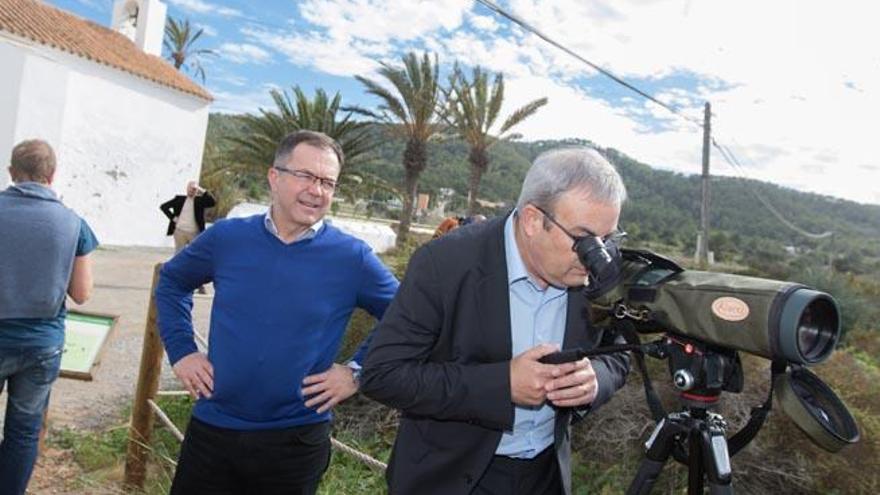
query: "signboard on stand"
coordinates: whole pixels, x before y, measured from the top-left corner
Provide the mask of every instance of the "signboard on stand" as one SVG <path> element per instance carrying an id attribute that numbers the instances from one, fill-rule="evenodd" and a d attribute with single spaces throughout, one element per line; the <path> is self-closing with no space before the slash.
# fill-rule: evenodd
<path id="1" fill-rule="evenodd" d="M 62 356 L 60 376 L 62 377 L 90 381 L 94 378 L 92 373 L 100 362 L 101 356 L 108 340 L 116 325 L 119 316 L 79 311 L 69 311 L 66 316 L 65 341 L 64 352 Z"/>

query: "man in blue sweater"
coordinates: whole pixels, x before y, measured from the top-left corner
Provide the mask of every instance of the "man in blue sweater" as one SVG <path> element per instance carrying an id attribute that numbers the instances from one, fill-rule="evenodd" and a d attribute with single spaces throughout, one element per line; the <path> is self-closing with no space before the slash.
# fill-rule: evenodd
<path id="1" fill-rule="evenodd" d="M 267 175 L 273 199 L 268 214 L 219 221 L 163 267 L 156 292 L 159 329 L 175 374 L 197 400 L 182 448 L 171 494 L 209 493 L 214 494 L 260 493 L 313 494 L 330 461 L 330 408 L 357 392 L 359 365 L 366 351 L 365 341 L 348 366 L 333 363 L 354 307 L 361 307 L 379 320 L 397 290 L 398 282 L 366 244 L 322 220 L 332 200 L 343 161 L 343 152 L 336 142 L 322 133 L 300 130 L 282 139 Z M 212 281 L 215 288 L 207 355 L 198 351 L 194 342 L 191 315 L 193 289 Z"/>
<path id="2" fill-rule="evenodd" d="M 41 140 L 27 140 L 16 145 L 12 152 L 9 171 L 14 184 L 0 193 L 0 392 L 6 387 L 8 392 L 0 454 L 0 494 L 24 494 L 37 456 L 39 434 L 52 385 L 59 372 L 64 340 L 66 310 L 65 301 L 67 294 L 78 304 L 84 303 L 90 296 L 93 285 L 89 253 L 97 247 L 98 241 L 86 222 L 61 203 L 51 186 L 56 171 L 56 157 L 49 144 Z"/>

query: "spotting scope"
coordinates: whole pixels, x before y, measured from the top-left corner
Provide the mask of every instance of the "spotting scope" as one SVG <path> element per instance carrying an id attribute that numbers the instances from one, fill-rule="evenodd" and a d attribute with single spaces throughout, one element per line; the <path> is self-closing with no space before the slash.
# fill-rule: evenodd
<path id="1" fill-rule="evenodd" d="M 620 282 L 612 289 L 591 301 L 594 306 L 605 310 L 617 318 L 627 317 L 637 323 L 637 330 L 644 333 L 663 332 L 682 335 L 707 343 L 764 357 L 773 360 L 782 359 L 793 363 L 812 365 L 823 361 L 831 355 L 840 336 L 840 314 L 836 301 L 829 295 L 801 284 L 725 273 L 685 270 L 671 260 L 646 250 L 621 249 Z"/>

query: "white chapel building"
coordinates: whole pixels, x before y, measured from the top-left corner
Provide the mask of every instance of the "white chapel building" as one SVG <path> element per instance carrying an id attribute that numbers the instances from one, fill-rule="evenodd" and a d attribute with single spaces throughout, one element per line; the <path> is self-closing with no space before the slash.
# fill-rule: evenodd
<path id="1" fill-rule="evenodd" d="M 212 95 L 161 58 L 167 6 L 158 0 L 115 0 L 109 29 L 36 0 L 0 0 L 0 186 L 6 188 L 10 180 L 6 170 L 13 145 L 31 137 L 44 139 L 54 147 L 59 163 L 54 187 L 65 203 L 89 222 L 102 244 L 156 246 L 171 245 L 165 234 L 167 221 L 158 208 L 159 204 L 184 191 L 187 180 L 198 180 Z"/>

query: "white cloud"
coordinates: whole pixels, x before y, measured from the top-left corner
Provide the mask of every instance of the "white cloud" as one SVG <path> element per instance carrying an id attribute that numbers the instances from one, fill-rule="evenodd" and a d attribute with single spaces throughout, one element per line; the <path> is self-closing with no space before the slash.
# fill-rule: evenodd
<path id="1" fill-rule="evenodd" d="M 301 3 L 300 11 L 305 20 L 316 26 L 326 29 L 329 36 L 335 39 L 348 39 L 353 38 L 377 42 L 383 42 L 391 38 L 399 40 L 409 40 L 416 39 L 439 29 L 451 30 L 461 25 L 463 14 L 470 5 L 469 0 L 428 0 L 401 2 L 392 2 L 380 0 L 308 0 Z"/>
<path id="2" fill-rule="evenodd" d="M 201 14 L 214 14 L 226 17 L 239 17 L 243 15 L 239 10 L 210 3 L 204 0 L 167 0 L 173 5 L 186 11 Z"/>
<path id="3" fill-rule="evenodd" d="M 204 35 L 214 37 L 218 36 L 218 31 L 213 27 L 209 25 L 200 23 L 193 23 L 193 26 L 197 29 L 203 29 Z"/>
<path id="4" fill-rule="evenodd" d="M 499 26 L 495 19 L 489 16 L 480 15 L 471 13 L 468 17 L 470 23 L 476 28 L 483 31 L 493 32 L 498 30 Z"/>
<path id="5" fill-rule="evenodd" d="M 358 52 L 352 48 L 353 40 L 346 40 L 332 39 L 316 33 L 296 34 L 288 35 L 250 28 L 246 28 L 241 31 L 252 41 L 262 44 L 285 55 L 292 64 L 306 66 L 331 75 L 346 76 L 370 73 L 378 66 L 374 59 Z"/>
<path id="6" fill-rule="evenodd" d="M 269 92 L 273 89 L 278 89 L 276 85 L 266 84 L 259 89 L 247 92 L 238 93 L 225 91 L 214 89 L 210 90 L 215 99 L 210 110 L 217 112 L 238 114 L 245 113 L 253 113 L 257 112 L 259 108 L 274 109 L 274 105 Z"/>
<path id="7" fill-rule="evenodd" d="M 439 32 L 449 32 L 459 27 L 470 5 L 469 0 L 425 0 L 401 3 L 378 0 L 309 0 L 299 4 L 300 15 L 316 29 L 307 32 L 300 24 L 294 32 L 272 31 L 253 27 L 242 29 L 243 34 L 251 40 L 265 45 L 286 55 L 292 63 L 313 68 L 329 74 L 342 76 L 361 75 L 371 76 L 378 67 L 377 60 L 399 60 L 396 45 L 408 42 L 412 43 L 425 42 L 428 35 Z"/>
<path id="8" fill-rule="evenodd" d="M 231 43 L 224 43 L 216 50 L 220 57 L 228 61 L 238 64 L 250 63 L 257 64 L 264 64 L 271 61 L 271 55 L 266 50 L 254 45 L 246 43 L 239 44 Z"/>
<path id="9" fill-rule="evenodd" d="M 237 87 L 241 87 L 245 86 L 248 82 L 247 78 L 230 74 L 224 74 L 218 75 L 216 74 L 212 76 L 212 81 L 217 82 L 221 82 L 233 86 Z"/>

